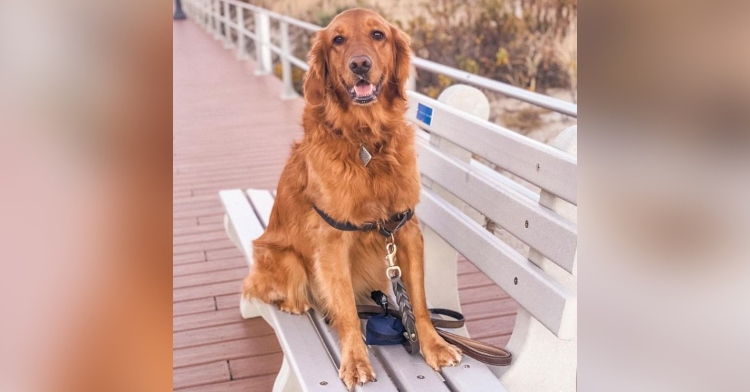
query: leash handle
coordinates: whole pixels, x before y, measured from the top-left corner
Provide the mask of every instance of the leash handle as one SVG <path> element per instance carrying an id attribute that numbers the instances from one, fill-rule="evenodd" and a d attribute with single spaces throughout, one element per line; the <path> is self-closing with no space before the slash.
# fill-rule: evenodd
<path id="1" fill-rule="evenodd" d="M 436 329 L 438 333 L 443 339 L 459 348 L 462 352 L 470 357 L 486 364 L 497 366 L 506 366 L 511 365 L 512 355 L 508 350 L 490 345 L 479 341 L 468 338 L 439 329 Z"/>
<path id="2" fill-rule="evenodd" d="M 452 310 L 439 308 L 429 309 L 431 313 L 431 321 L 439 335 L 445 340 L 459 348 L 462 352 L 468 356 L 486 364 L 496 366 L 507 366 L 511 364 L 512 358 L 512 354 L 506 349 L 494 346 L 446 331 L 439 328 L 461 328 L 464 324 L 464 316 L 460 313 Z M 361 319 L 366 319 L 373 315 L 382 314 L 381 307 L 370 305 L 358 305 L 357 310 Z M 388 313 L 397 318 L 402 319 L 402 313 L 397 309 L 389 309 Z M 406 349 L 411 353 L 420 352 L 417 344 L 416 349 L 410 344 Z M 443 319 L 447 316 L 453 319 L 451 320 Z"/>

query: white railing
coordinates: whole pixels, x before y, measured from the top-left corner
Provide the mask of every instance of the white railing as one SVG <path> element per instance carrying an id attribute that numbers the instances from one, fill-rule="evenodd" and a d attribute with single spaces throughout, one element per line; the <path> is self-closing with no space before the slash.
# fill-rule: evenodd
<path id="1" fill-rule="evenodd" d="M 240 59 L 247 58 L 245 40 L 247 36 L 255 42 L 256 75 L 263 75 L 272 73 L 272 52 L 278 55 L 281 61 L 283 87 L 282 98 L 289 98 L 297 96 L 292 83 L 292 65 L 307 71 L 308 65 L 305 61 L 294 56 L 291 50 L 289 30 L 289 24 L 313 32 L 321 30 L 320 26 L 289 17 L 254 5 L 234 0 L 185 0 L 185 7 L 187 12 L 220 40 L 224 40 L 227 47 L 234 46 L 229 29 L 234 29 L 237 36 L 237 54 Z M 577 105 L 541 94 L 532 92 L 504 83 L 414 56 L 411 61 L 415 68 L 447 76 L 457 81 L 483 88 L 547 109 L 573 117 L 577 117 Z M 278 22 L 280 47 L 272 42 L 270 23 L 271 18 Z M 254 30 L 249 30 L 245 21 L 245 11 L 249 11 L 254 17 Z M 232 8 L 236 11 L 236 20 L 232 21 L 230 16 Z"/>

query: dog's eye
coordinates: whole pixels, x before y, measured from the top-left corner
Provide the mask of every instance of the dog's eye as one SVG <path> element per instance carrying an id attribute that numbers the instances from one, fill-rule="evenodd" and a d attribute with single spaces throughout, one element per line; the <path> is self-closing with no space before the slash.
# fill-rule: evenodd
<path id="1" fill-rule="evenodd" d="M 379 41 L 384 39 L 385 37 L 383 32 L 379 31 L 373 31 L 372 34 L 373 39 L 377 40 Z"/>
<path id="2" fill-rule="evenodd" d="M 345 39 L 343 36 L 337 36 L 333 38 L 333 44 L 335 45 L 339 45 L 344 43 Z"/>

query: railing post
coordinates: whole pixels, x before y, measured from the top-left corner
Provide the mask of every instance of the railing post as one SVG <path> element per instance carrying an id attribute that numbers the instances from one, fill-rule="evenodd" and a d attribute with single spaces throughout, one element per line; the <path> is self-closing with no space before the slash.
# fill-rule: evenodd
<path id="1" fill-rule="evenodd" d="M 201 26 L 207 31 L 209 31 L 209 23 L 207 8 L 206 4 L 207 4 L 206 0 L 197 0 L 196 6 L 200 14 L 200 18 L 199 19 L 201 23 Z"/>
<path id="2" fill-rule="evenodd" d="M 292 78 L 292 73 L 291 64 L 288 58 L 291 55 L 289 39 L 288 23 L 282 19 L 280 22 L 281 45 L 282 53 L 281 57 L 282 67 L 282 73 L 283 89 L 281 95 L 281 99 L 292 99 L 298 97 L 298 95 L 294 89 Z"/>
<path id="3" fill-rule="evenodd" d="M 218 40 L 221 40 L 219 21 L 219 12 L 220 0 L 212 0 L 211 7 L 211 11 L 212 23 L 214 38 Z"/>
<path id="4" fill-rule="evenodd" d="M 230 20 L 231 22 L 230 13 L 230 6 L 228 1 L 224 1 L 223 6 L 223 11 L 224 41 L 224 47 L 228 49 L 232 47 L 232 41 L 230 27 Z"/>
<path id="5" fill-rule="evenodd" d="M 210 8 L 211 0 L 201 0 L 201 9 L 203 17 L 204 25 L 205 30 L 210 33 L 212 28 L 211 27 L 211 23 Z"/>
<path id="6" fill-rule="evenodd" d="M 184 12 L 183 12 L 181 0 L 175 0 L 175 11 L 173 15 L 173 20 L 182 20 L 186 19 L 186 16 Z"/>
<path id="7" fill-rule="evenodd" d="M 268 15 L 261 11 L 255 11 L 255 32 L 256 38 L 255 42 L 256 50 L 256 66 L 255 75 L 266 75 L 272 73 L 272 64 L 271 51 L 269 46 L 270 42 L 270 19 Z"/>
<path id="8" fill-rule="evenodd" d="M 205 17 L 202 0 L 189 0 L 191 6 L 192 12 L 196 14 L 194 18 L 199 26 L 205 26 Z"/>
<path id="9" fill-rule="evenodd" d="M 246 49 L 245 36 L 246 27 L 245 23 L 244 14 L 244 7 L 237 5 L 235 9 L 236 9 L 237 36 L 237 56 L 238 60 L 245 60 L 248 58 Z"/>

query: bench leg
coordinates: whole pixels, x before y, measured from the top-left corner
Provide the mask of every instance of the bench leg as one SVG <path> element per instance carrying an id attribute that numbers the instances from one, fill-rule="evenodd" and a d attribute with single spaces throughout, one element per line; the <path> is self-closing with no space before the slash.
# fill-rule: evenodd
<path id="1" fill-rule="evenodd" d="M 425 225 L 422 229 L 425 253 L 425 292 L 429 306 L 454 310 L 460 312 L 461 310 L 458 292 L 457 269 L 457 252 L 435 232 Z M 457 329 L 451 329 L 450 332 L 469 337 L 465 326 Z"/>
<path id="2" fill-rule="evenodd" d="M 297 379 L 290 367 L 287 360 L 285 356 L 273 387 L 273 392 L 297 392 L 302 390 Z"/>
<path id="3" fill-rule="evenodd" d="M 241 297 L 240 304 L 240 308 L 241 314 L 244 319 L 248 319 L 257 317 L 262 316 L 260 312 L 257 305 L 251 300 Z"/>
<path id="4" fill-rule="evenodd" d="M 576 391 L 577 345 L 576 340 L 562 340 L 558 338 L 523 308 L 519 308 L 516 321 L 516 326 L 511 339 L 507 347 L 513 354 L 513 361 L 510 367 L 490 367 L 499 378 L 508 391 L 539 391 L 572 392 Z"/>

